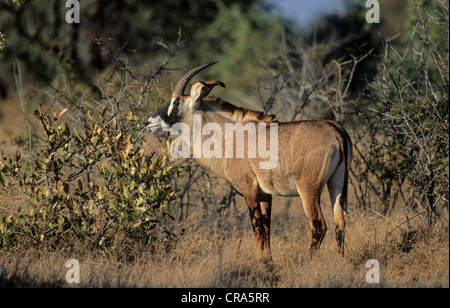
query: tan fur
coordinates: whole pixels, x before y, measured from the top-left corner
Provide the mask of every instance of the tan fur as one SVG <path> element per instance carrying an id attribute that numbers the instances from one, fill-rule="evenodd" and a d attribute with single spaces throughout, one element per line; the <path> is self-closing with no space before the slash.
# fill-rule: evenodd
<path id="1" fill-rule="evenodd" d="M 198 82 L 191 88 L 191 95 L 179 97 L 179 105 L 176 109 L 182 121 L 192 128 L 193 114 L 200 115 L 203 127 L 207 123 L 218 123 L 224 132 L 226 123 L 267 123 L 266 144 L 269 144 L 269 123 L 278 124 L 278 165 L 272 169 L 260 169 L 259 164 L 262 158 L 235 158 L 198 158 L 197 162 L 204 167 L 227 179 L 246 200 L 256 238 L 258 253 L 270 259 L 270 219 L 272 195 L 289 196 L 300 196 L 309 221 L 312 235 L 311 252 L 319 249 L 327 229 L 320 205 L 320 197 L 325 185 L 328 185 L 335 219 L 335 229 L 339 255 L 343 258 L 344 250 L 344 213 L 347 194 L 347 184 L 352 148 L 350 137 L 344 129 L 336 123 L 324 120 L 289 122 L 277 122 L 272 115 L 267 116 L 261 112 L 243 109 L 223 101 L 219 98 L 206 97 L 215 85 L 224 85 L 216 80 L 210 83 Z M 233 146 L 236 148 L 236 139 Z M 247 132 L 245 138 L 249 138 Z"/>

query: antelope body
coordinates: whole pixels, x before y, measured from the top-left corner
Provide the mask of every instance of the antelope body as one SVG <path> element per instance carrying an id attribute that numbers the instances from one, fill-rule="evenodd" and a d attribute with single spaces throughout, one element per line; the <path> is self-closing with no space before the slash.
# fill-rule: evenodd
<path id="1" fill-rule="evenodd" d="M 200 71 L 216 62 L 191 69 L 177 84 L 170 105 L 158 110 L 154 116 L 148 119 L 148 131 L 169 130 L 177 123 L 183 123 L 192 128 L 194 115 L 200 117 L 202 128 L 209 123 L 214 123 L 224 133 L 228 123 L 242 123 L 246 125 L 266 125 L 266 131 L 263 136 L 260 129 L 244 131 L 245 142 L 253 138 L 258 141 L 266 137 L 265 144 L 272 146 L 273 137 L 270 132 L 270 127 L 276 125 L 277 129 L 277 164 L 271 168 L 264 169 L 260 168 L 260 162 L 268 160 L 259 156 L 253 157 L 222 156 L 209 158 L 201 157 L 194 158 L 201 166 L 225 178 L 245 199 L 249 209 L 252 224 L 256 239 L 258 254 L 270 259 L 270 230 L 272 195 L 287 196 L 300 196 L 311 228 L 312 238 L 310 249 L 312 253 L 319 248 L 326 232 L 327 228 L 320 206 L 320 195 L 327 184 L 333 209 L 337 244 L 340 258 L 344 256 L 344 231 L 345 227 L 344 212 L 346 205 L 348 175 L 352 153 L 352 145 L 349 135 L 342 127 L 331 121 L 322 120 L 287 122 L 274 121 L 274 116 L 266 116 L 261 112 L 246 110 L 207 96 L 215 86 L 225 86 L 221 81 L 198 82 L 193 85 L 189 95 L 184 95 L 185 89 L 191 78 Z M 235 139 L 233 151 L 240 145 Z M 225 145 L 220 149 L 225 152 Z"/>

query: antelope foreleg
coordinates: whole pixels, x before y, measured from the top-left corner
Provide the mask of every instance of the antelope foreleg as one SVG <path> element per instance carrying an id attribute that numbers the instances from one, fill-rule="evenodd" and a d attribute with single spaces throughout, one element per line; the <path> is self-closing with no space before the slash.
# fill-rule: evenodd
<path id="1" fill-rule="evenodd" d="M 258 198 L 246 198 L 247 203 L 249 207 L 249 211 L 253 229 L 255 235 L 257 247 L 257 252 L 259 257 L 263 259 L 271 260 L 270 245 L 270 232 L 271 210 L 271 195 Z"/>
<path id="2" fill-rule="evenodd" d="M 305 191 L 299 190 L 300 196 L 302 200 L 304 209 L 307 217 L 310 223 L 310 227 L 312 236 L 311 241 L 310 252 L 313 253 L 319 249 L 327 230 L 327 227 L 321 210 L 320 203 L 320 194 L 321 190 L 317 189 L 312 189 L 309 191 Z"/>

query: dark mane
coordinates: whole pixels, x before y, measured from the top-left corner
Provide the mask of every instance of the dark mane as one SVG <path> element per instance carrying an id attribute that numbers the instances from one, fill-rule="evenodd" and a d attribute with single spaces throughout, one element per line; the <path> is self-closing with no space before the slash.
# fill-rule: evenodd
<path id="1" fill-rule="evenodd" d="M 270 123 L 279 123 L 275 119 L 276 115 L 265 115 L 264 112 L 250 110 L 235 106 L 219 98 L 213 97 L 207 97 L 202 100 L 203 104 L 199 107 L 202 109 L 209 110 L 220 113 L 223 116 L 231 120 L 236 121 L 243 122 L 252 121 Z"/>

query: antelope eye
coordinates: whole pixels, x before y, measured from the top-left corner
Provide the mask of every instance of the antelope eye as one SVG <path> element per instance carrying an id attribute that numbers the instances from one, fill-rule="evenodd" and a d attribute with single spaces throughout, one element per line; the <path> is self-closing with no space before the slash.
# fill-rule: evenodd
<path id="1" fill-rule="evenodd" d="M 180 103 L 178 102 L 180 101 L 175 101 L 174 103 L 174 107 L 177 107 L 178 108 Z"/>

